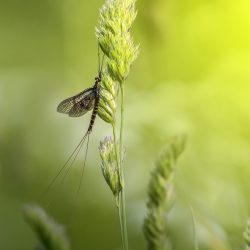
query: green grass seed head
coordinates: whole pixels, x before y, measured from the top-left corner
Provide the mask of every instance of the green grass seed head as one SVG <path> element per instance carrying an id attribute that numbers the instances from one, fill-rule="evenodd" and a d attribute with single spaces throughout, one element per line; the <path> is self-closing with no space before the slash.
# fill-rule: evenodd
<path id="1" fill-rule="evenodd" d="M 96 33 L 98 40 L 100 46 L 103 52 L 107 57 L 107 69 L 110 75 L 114 81 L 118 81 L 121 85 L 125 81 L 129 73 L 131 66 L 133 62 L 137 57 L 138 53 L 138 46 L 134 46 L 133 40 L 130 34 L 130 30 L 133 23 L 137 14 L 135 8 L 135 0 L 107 0 L 103 7 L 101 8 L 100 13 L 100 18 L 98 28 L 96 28 Z"/>
<path id="2" fill-rule="evenodd" d="M 98 116 L 106 122 L 112 124 L 114 124 L 117 105 L 116 101 L 117 97 L 117 89 L 116 84 L 109 75 L 106 71 L 104 71 L 104 75 L 102 79 L 101 86 L 100 95 L 100 99 L 98 109 Z"/>
<path id="3" fill-rule="evenodd" d="M 99 150 L 101 158 L 101 166 L 103 175 L 108 185 L 116 198 L 118 194 L 119 194 L 122 189 L 122 185 L 120 179 L 119 170 L 117 166 L 116 161 L 115 147 L 113 139 L 111 137 L 107 137 L 102 141 L 100 143 Z"/>
<path id="4" fill-rule="evenodd" d="M 46 212 L 41 207 L 34 205 L 25 205 L 23 208 L 23 213 L 24 217 L 28 224 L 29 224 L 36 234 L 39 241 L 39 245 L 38 245 L 37 249 L 56 250 L 69 250 L 70 246 L 68 238 L 65 232 L 65 230 L 63 226 L 54 221 L 54 219 L 48 216 Z"/>
<path id="5" fill-rule="evenodd" d="M 167 231 L 166 215 L 171 208 L 173 204 L 175 199 L 174 184 L 173 180 L 175 167 L 177 160 L 185 147 L 186 137 L 184 136 L 177 136 L 172 139 L 168 144 L 166 148 L 156 162 L 156 167 L 152 172 L 148 190 L 147 215 L 144 221 L 144 234 L 147 241 L 148 249 L 153 250 L 166 250 L 171 249 L 171 244 L 168 238 Z"/>
<path id="6" fill-rule="evenodd" d="M 247 222 L 247 226 L 244 233 L 245 244 L 245 248 L 246 250 L 250 250 L 250 217 Z"/>

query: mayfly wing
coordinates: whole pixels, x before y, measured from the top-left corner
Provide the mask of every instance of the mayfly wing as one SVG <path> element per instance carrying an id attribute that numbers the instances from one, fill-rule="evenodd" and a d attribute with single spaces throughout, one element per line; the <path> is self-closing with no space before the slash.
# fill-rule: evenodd
<path id="1" fill-rule="evenodd" d="M 88 95 L 85 95 L 84 98 L 83 98 L 75 104 L 73 106 L 68 113 L 69 116 L 72 117 L 78 117 L 84 115 L 86 112 L 92 110 L 94 106 L 96 95 L 95 96 L 95 91 L 91 91 L 93 92 L 89 92 Z"/>
<path id="2" fill-rule="evenodd" d="M 88 88 L 78 94 L 68 98 L 64 100 L 58 105 L 57 110 L 60 113 L 68 114 L 75 104 L 77 103 L 93 92 L 93 88 L 91 87 L 92 88 Z"/>

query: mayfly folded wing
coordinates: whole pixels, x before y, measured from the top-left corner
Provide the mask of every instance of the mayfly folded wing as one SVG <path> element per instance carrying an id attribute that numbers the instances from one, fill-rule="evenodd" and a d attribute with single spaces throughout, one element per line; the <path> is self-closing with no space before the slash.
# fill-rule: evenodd
<path id="1" fill-rule="evenodd" d="M 67 114 L 71 117 L 78 117 L 85 114 L 86 112 L 94 108 L 95 95 L 92 87 L 91 87 L 74 96 L 71 97 L 64 100 L 58 105 L 57 110 L 58 112 Z"/>
<path id="2" fill-rule="evenodd" d="M 86 112 L 91 110 L 92 109 L 93 109 L 95 101 L 95 94 L 94 92 L 90 92 L 90 93 L 77 103 L 72 107 L 68 114 L 69 114 L 70 117 L 78 117 L 84 115 Z"/>

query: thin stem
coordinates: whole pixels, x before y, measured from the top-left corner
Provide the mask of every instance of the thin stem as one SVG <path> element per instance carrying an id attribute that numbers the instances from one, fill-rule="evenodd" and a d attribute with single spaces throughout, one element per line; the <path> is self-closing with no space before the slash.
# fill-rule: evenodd
<path id="1" fill-rule="evenodd" d="M 119 150 L 120 170 L 121 180 L 123 188 L 122 187 L 120 201 L 122 205 L 122 215 L 123 225 L 123 229 L 125 244 L 125 249 L 128 250 L 128 238 L 127 233 L 126 214 L 125 193 L 125 188 L 124 173 L 122 165 L 123 145 L 123 133 L 124 115 L 124 91 L 123 84 L 124 83 L 120 84 L 121 94 L 121 106 L 120 113 L 121 117 L 120 126 L 120 131 Z"/>
<path id="2" fill-rule="evenodd" d="M 115 122 L 112 124 L 112 128 L 114 140 L 115 153 L 116 157 L 116 163 L 118 167 L 119 171 L 120 171 L 119 159 L 117 145 L 116 128 L 115 123 Z"/>
<path id="3" fill-rule="evenodd" d="M 120 224 L 121 235 L 123 250 L 127 249 L 126 248 L 126 247 L 124 239 L 124 227 L 123 223 L 122 208 L 121 203 L 120 194 L 118 194 L 118 202 L 117 207 L 118 205 L 119 224 Z M 120 173 L 120 167 L 118 154 L 117 145 L 116 130 L 115 121 L 112 125 L 113 134 L 114 140 L 115 149 L 116 161 L 117 166 Z"/>
<path id="4" fill-rule="evenodd" d="M 194 245 L 194 250 L 199 250 L 198 240 L 197 238 L 196 227 L 196 223 L 194 211 L 192 205 L 188 204 L 189 206 L 192 218 L 193 231 Z"/>

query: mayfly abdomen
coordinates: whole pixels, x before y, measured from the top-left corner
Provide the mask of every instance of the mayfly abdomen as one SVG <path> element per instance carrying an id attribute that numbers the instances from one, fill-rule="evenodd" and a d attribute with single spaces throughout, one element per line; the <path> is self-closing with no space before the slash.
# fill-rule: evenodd
<path id="1" fill-rule="evenodd" d="M 93 128 L 93 127 L 96 117 L 96 116 L 98 112 L 99 104 L 99 100 L 100 96 L 99 98 L 99 93 L 96 93 L 96 97 L 94 106 L 90 121 L 90 123 L 88 129 L 89 134 L 92 130 Z"/>

